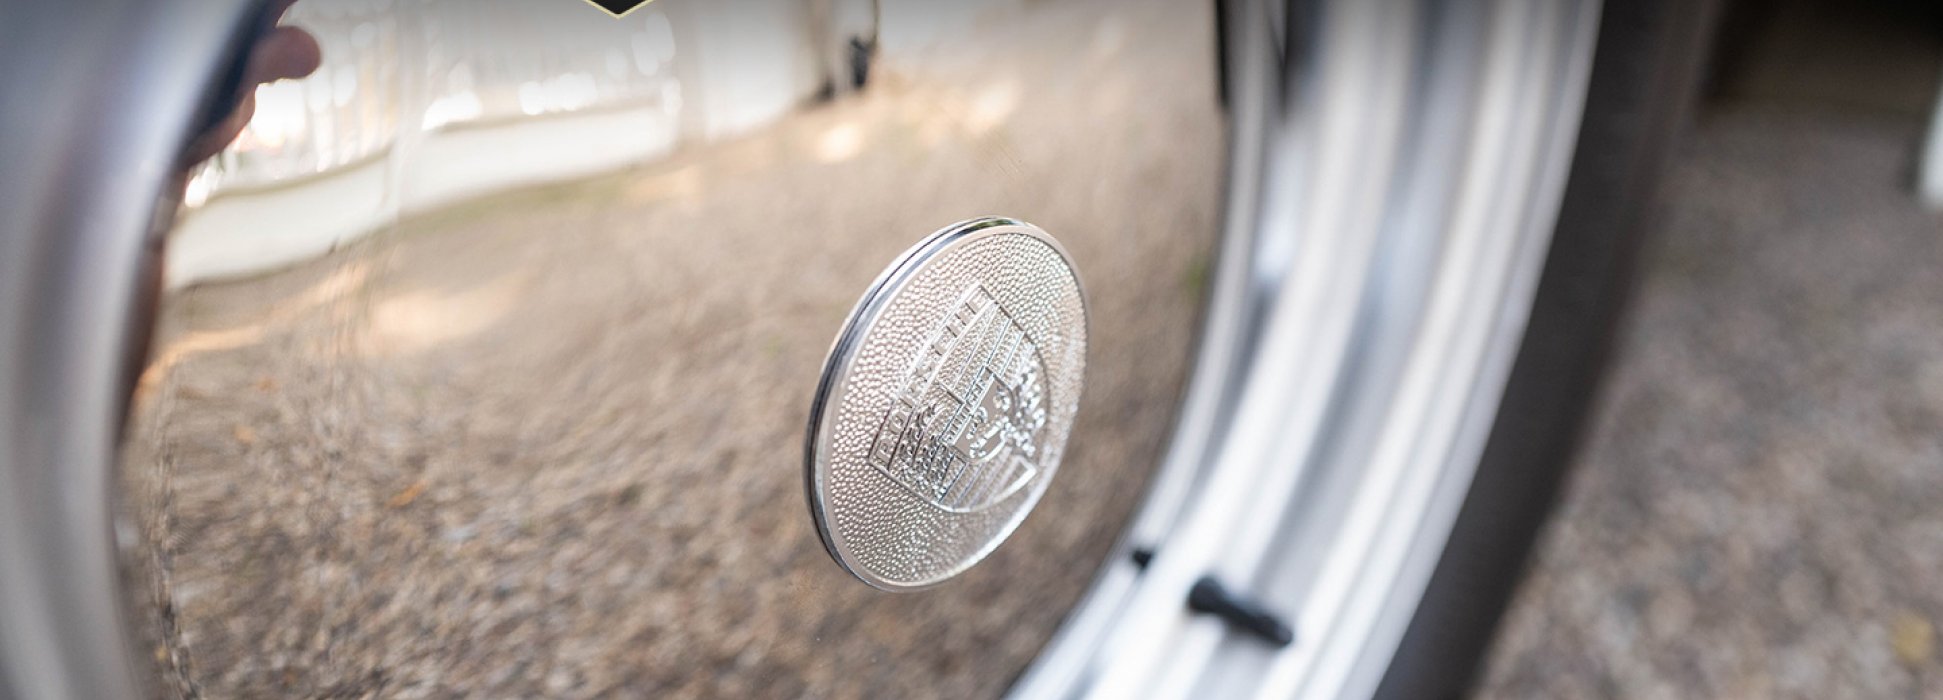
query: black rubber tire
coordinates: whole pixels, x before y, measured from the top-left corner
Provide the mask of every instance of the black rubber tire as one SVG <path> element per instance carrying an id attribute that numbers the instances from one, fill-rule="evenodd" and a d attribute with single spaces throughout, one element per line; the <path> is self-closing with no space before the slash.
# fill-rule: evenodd
<path id="1" fill-rule="evenodd" d="M 1712 36 L 1717 3 L 1610 0 L 1603 10 L 1583 121 L 1553 243 L 1543 271 L 1527 331 L 1506 388 L 1500 412 L 1449 540 L 1376 697 L 1413 699 L 1462 697 L 1471 688 L 1499 621 L 1526 568 L 1529 552 L 1551 509 L 1600 382 L 1617 322 L 1632 288 L 1634 263 L 1666 160 L 1688 117 Z"/>

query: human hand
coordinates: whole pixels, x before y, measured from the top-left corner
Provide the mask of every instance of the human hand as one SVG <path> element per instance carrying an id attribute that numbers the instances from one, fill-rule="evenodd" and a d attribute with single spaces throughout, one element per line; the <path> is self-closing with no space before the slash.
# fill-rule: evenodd
<path id="1" fill-rule="evenodd" d="M 192 139 L 185 153 L 185 163 L 198 163 L 217 154 L 234 141 L 254 116 L 256 86 L 271 83 L 278 80 L 303 78 L 317 70 L 321 63 L 321 49 L 315 38 L 303 29 L 289 26 L 277 26 L 259 36 L 247 55 L 240 98 L 224 118 Z M 275 0 L 274 15 L 280 17 L 297 0 Z"/>

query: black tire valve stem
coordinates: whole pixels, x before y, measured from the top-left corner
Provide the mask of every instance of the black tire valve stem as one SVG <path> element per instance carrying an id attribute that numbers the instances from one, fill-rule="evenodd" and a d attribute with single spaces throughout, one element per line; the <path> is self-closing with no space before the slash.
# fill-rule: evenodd
<path id="1" fill-rule="evenodd" d="M 1294 634 L 1290 625 L 1266 609 L 1259 603 L 1231 592 L 1211 576 L 1203 576 L 1190 588 L 1187 607 L 1196 612 L 1214 615 L 1233 627 L 1259 638 L 1278 648 L 1285 647 L 1293 642 Z"/>

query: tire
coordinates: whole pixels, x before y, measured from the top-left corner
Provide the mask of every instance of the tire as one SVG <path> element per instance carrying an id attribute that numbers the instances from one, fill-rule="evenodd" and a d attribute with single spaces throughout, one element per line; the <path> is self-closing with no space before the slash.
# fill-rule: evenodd
<path id="1" fill-rule="evenodd" d="M 1605 6 L 1577 149 L 1558 222 L 1525 337 L 1472 486 L 1418 610 L 1376 695 L 1383 698 L 1458 697 L 1471 687 L 1568 470 L 1607 362 L 1614 331 L 1634 282 L 1636 258 L 1651 218 L 1659 176 L 1693 102 L 1715 12 L 1711 4 L 1664 2 L 1612 2 Z"/>

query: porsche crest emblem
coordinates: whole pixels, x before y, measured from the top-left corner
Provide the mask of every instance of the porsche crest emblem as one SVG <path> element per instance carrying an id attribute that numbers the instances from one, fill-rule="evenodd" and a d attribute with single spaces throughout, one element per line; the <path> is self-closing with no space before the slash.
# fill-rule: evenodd
<path id="1" fill-rule="evenodd" d="M 1086 311 L 1080 282 L 1065 251 L 1045 231 L 1012 219 L 988 218 L 965 222 L 934 233 L 895 261 L 867 291 L 840 332 L 828 358 L 811 411 L 806 458 L 806 483 L 813 517 L 827 549 L 841 566 L 871 585 L 890 590 L 922 588 L 963 572 L 997 547 L 1033 508 L 1057 469 L 1077 409 L 1085 363 Z"/>

